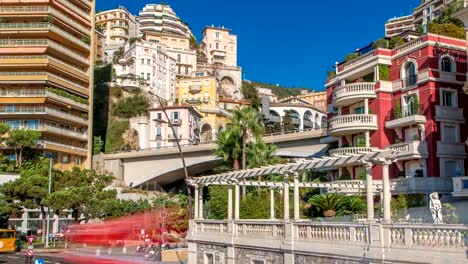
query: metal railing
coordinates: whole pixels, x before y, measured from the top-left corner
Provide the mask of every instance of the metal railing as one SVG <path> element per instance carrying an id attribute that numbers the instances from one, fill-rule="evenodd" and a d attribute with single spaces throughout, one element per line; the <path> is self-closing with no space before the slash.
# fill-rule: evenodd
<path id="1" fill-rule="evenodd" d="M 411 75 L 401 79 L 403 88 L 407 88 L 412 87 L 417 85 L 417 81 L 418 77 L 415 73 L 415 75 Z"/>
<path id="2" fill-rule="evenodd" d="M 411 105 L 398 108 L 394 108 L 391 114 L 391 120 L 407 117 L 415 115 L 419 115 L 423 112 L 421 108 L 421 105 L 417 104 L 413 104 Z"/>
<path id="3" fill-rule="evenodd" d="M 66 65 L 68 67 L 73 68 L 73 69 L 81 72 L 85 75 L 88 75 L 87 71 L 86 73 L 82 68 L 77 67 L 77 66 L 61 60 L 49 55 L 12 55 L 10 56 L 0 56 L 0 60 L 16 60 L 14 59 L 22 60 L 22 59 L 26 60 L 45 59 L 53 60 L 58 63 Z"/>

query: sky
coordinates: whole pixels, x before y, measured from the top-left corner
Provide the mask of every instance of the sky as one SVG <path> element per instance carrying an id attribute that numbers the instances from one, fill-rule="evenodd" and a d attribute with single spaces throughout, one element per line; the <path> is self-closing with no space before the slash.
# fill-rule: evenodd
<path id="1" fill-rule="evenodd" d="M 254 81 L 261 81 L 289 87 L 305 87 L 316 90 L 323 90 L 328 70 L 332 68 L 336 61 L 342 61 L 345 55 L 384 36 L 384 24 L 386 20 L 398 16 L 409 15 L 421 0 L 363 0 L 357 1 L 343 0 L 231 0 L 163 0 L 166 4 L 170 5 L 181 19 L 189 23 L 190 28 L 200 42 L 201 32 L 205 26 L 223 26 L 232 29 L 232 33 L 238 35 L 238 64 L 245 72 L 245 78 Z M 161 0 L 97 0 L 96 10 L 107 10 L 123 5 L 136 16 L 146 3 L 158 4 Z"/>

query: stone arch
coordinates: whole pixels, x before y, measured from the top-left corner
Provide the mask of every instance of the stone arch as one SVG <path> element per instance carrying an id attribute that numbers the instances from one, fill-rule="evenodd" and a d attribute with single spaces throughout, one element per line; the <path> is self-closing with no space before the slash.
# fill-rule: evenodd
<path id="1" fill-rule="evenodd" d="M 314 128 L 317 129 L 321 128 L 320 119 L 320 117 L 318 113 L 315 114 L 314 123 Z"/>
<path id="2" fill-rule="evenodd" d="M 214 139 L 212 137 L 213 133 L 213 129 L 211 125 L 212 124 L 206 123 L 201 126 L 201 142 L 204 143 L 210 142 Z"/>
<path id="3" fill-rule="evenodd" d="M 230 76 L 226 75 L 225 77 L 224 75 L 221 79 L 220 83 L 222 84 L 235 85 L 235 83 L 234 79 Z"/>
<path id="4" fill-rule="evenodd" d="M 407 59 L 407 61 L 403 64 L 402 64 L 400 72 L 400 76 L 403 82 L 404 87 L 412 86 L 416 84 L 417 83 L 418 65 L 416 60 L 412 59 Z"/>
<path id="5" fill-rule="evenodd" d="M 312 123 L 313 114 L 310 110 L 306 110 L 303 115 L 303 120 L 302 120 L 304 128 L 305 129 L 309 129 L 314 128 L 313 121 Z"/>
<path id="6" fill-rule="evenodd" d="M 456 72 L 456 62 L 454 58 L 451 55 L 446 53 L 446 54 L 441 55 L 439 59 L 439 70 L 445 72 Z"/>

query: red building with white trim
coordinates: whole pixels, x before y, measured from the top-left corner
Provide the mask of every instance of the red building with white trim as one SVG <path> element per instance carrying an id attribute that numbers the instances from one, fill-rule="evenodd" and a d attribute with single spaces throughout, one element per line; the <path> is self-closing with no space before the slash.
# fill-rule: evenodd
<path id="1" fill-rule="evenodd" d="M 382 149 L 396 150 L 397 160 L 390 167 L 390 177 L 451 177 L 465 172 L 468 164 L 466 160 L 466 148 L 464 141 L 468 135 L 468 128 L 465 122 L 468 109 L 462 107 L 468 104 L 468 96 L 461 90 L 466 80 L 467 64 L 466 41 L 427 33 L 391 50 L 380 48 L 374 49 L 350 61 L 337 65 L 336 76 L 329 78 L 326 85 L 329 109 L 329 135 L 338 138 L 338 148 L 329 151 L 331 156 L 351 156 L 358 153 Z M 364 175 L 365 168 L 357 162 L 354 166 L 339 167 L 334 179 L 359 179 Z M 382 166 L 373 166 L 373 179 L 382 179 Z"/>

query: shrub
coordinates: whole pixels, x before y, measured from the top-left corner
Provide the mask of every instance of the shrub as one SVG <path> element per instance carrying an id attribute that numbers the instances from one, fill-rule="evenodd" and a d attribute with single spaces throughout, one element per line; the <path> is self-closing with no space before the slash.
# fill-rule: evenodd
<path id="1" fill-rule="evenodd" d="M 336 72 L 333 70 L 328 70 L 327 73 L 328 78 L 329 77 L 333 77 L 336 76 Z"/>
<path id="2" fill-rule="evenodd" d="M 389 47 L 389 43 L 386 39 L 382 38 L 383 39 L 379 39 L 372 44 L 372 47 L 375 48 L 387 48 Z"/>
<path id="3" fill-rule="evenodd" d="M 345 56 L 345 62 L 347 62 L 356 58 L 360 56 L 358 53 L 351 53 Z"/>
<path id="4" fill-rule="evenodd" d="M 465 32 L 464 28 L 452 23 L 441 23 L 431 22 L 428 26 L 429 32 L 434 34 L 461 39 L 465 39 Z"/>
<path id="5" fill-rule="evenodd" d="M 61 96 L 72 100 L 78 103 L 89 105 L 88 99 L 80 97 L 76 95 L 70 93 L 64 90 L 63 90 L 56 88 L 50 87 L 46 87 L 46 90 L 50 92 L 54 93 Z"/>
<path id="6" fill-rule="evenodd" d="M 388 81 L 390 80 L 389 77 L 389 67 L 386 65 L 379 65 L 379 79 L 384 81 Z"/>
<path id="7" fill-rule="evenodd" d="M 121 98 L 123 94 L 122 91 L 121 87 L 117 86 L 115 86 L 111 88 L 111 92 L 113 97 L 117 98 Z"/>
<path id="8" fill-rule="evenodd" d="M 401 109 L 399 101 L 397 101 L 394 106 L 393 110 L 393 114 L 394 118 L 398 118 L 397 119 L 402 117 Z"/>
<path id="9" fill-rule="evenodd" d="M 84 42 L 84 43 L 89 45 L 90 43 L 90 37 L 86 35 L 85 35 L 81 37 L 81 41 Z"/>
<path id="10" fill-rule="evenodd" d="M 407 214 L 408 204 L 406 200 L 406 198 L 403 194 L 399 194 L 396 199 L 392 199 L 391 203 L 391 207 L 392 215 L 393 219 L 398 221 L 400 219 L 405 218 Z"/>
<path id="11" fill-rule="evenodd" d="M 394 36 L 396 37 L 391 38 L 389 42 L 389 47 L 392 49 L 401 45 L 404 44 L 404 40 L 403 38 L 399 36 Z"/>
<path id="12" fill-rule="evenodd" d="M 140 95 L 133 95 L 135 96 L 128 97 L 118 101 L 117 103 L 113 104 L 112 109 L 113 114 L 118 117 L 123 118 L 130 118 L 139 116 L 147 111 L 149 104 L 147 100 L 144 96 Z"/>
<path id="13" fill-rule="evenodd" d="M 128 121 L 124 121 L 110 120 L 109 123 L 106 137 L 105 152 L 108 153 L 121 150 L 124 146 L 125 144 L 122 135 L 129 127 L 129 123 Z"/>

